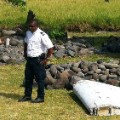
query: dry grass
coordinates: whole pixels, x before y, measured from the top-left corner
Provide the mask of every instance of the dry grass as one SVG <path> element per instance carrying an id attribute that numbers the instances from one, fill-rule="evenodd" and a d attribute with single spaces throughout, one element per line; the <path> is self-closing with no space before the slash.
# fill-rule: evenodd
<path id="1" fill-rule="evenodd" d="M 23 72 L 24 74 L 24 64 L 20 65 L 14 65 L 0 66 L 0 120 L 28 120 L 26 119 L 33 120 L 120 120 L 120 116 L 103 117 L 97 116 L 90 116 L 88 112 L 79 100 L 74 94 L 72 91 L 68 91 L 64 89 L 60 90 L 45 90 L 46 95 L 45 96 L 45 102 L 41 104 L 33 104 L 29 102 L 21 103 L 18 102 L 18 100 L 23 94 L 23 88 L 20 87 L 20 83 L 21 84 L 24 77 Z M 36 96 L 36 88 L 34 88 L 33 91 L 33 96 L 31 97 L 35 98 Z M 97 58 L 97 59 L 100 57 L 94 57 L 90 59 Z M 61 61 L 60 61 L 59 59 L 59 63 L 61 62 L 62 64 L 63 60 Z M 74 61 L 76 60 L 74 59 L 73 59 Z M 65 62 L 68 60 L 64 61 Z"/>

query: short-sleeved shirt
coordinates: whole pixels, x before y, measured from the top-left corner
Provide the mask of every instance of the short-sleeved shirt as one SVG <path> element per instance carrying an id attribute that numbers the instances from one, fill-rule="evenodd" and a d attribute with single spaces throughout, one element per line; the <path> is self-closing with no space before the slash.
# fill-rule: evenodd
<path id="1" fill-rule="evenodd" d="M 30 57 L 37 57 L 41 55 L 41 54 L 46 52 L 47 50 L 48 49 L 53 47 L 53 45 L 48 35 L 44 32 L 38 28 L 33 34 L 32 32 L 28 30 L 26 33 L 26 38 L 25 36 L 24 42 L 27 43 L 27 56 Z"/>

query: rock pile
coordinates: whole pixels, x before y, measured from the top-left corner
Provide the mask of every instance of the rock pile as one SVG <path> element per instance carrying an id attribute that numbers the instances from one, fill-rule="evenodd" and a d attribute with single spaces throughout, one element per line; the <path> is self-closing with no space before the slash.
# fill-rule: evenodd
<path id="1" fill-rule="evenodd" d="M 19 35 L 17 35 L 16 31 L 12 30 L 1 30 L 0 35 L 1 35 L 0 40 L 0 64 L 18 63 L 22 63 L 25 59 L 23 57 L 23 41 L 24 37 Z M 53 57 L 60 58 L 62 58 L 68 56 L 74 57 L 75 56 L 85 55 L 92 54 L 96 52 L 98 52 L 98 50 L 97 50 L 90 45 L 91 44 L 87 42 L 87 41 L 83 39 L 78 39 L 80 40 L 76 41 L 73 39 L 68 39 L 64 44 L 64 42 L 60 45 L 61 44 L 57 44 L 57 40 L 54 44 L 54 52 Z"/>
<path id="2" fill-rule="evenodd" d="M 77 81 L 81 80 L 79 79 L 98 81 L 98 82 L 102 82 L 113 85 L 118 86 L 120 85 L 120 61 L 112 61 L 108 63 L 101 61 L 103 60 L 99 60 L 96 62 L 88 62 L 82 61 L 75 63 L 68 63 L 60 65 L 51 65 L 49 69 L 47 69 L 46 86 L 47 89 L 59 89 L 64 88 L 71 89 L 73 84 Z"/>
<path id="3" fill-rule="evenodd" d="M 23 52 L 23 38 L 22 36 L 18 36 L 15 34 L 16 32 L 12 30 L 6 31 L 8 30 L 3 30 L 1 31 L 0 44 L 0 64 L 7 64 L 14 63 L 12 64 L 18 63 L 18 64 L 24 61 Z"/>

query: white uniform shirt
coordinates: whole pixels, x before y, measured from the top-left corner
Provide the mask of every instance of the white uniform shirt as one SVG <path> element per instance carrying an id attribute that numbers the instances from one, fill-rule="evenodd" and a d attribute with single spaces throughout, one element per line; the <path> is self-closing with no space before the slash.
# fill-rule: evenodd
<path id="1" fill-rule="evenodd" d="M 27 42 L 27 56 L 30 57 L 37 57 L 43 53 L 45 53 L 47 50 L 48 49 L 53 47 L 53 45 L 50 39 L 47 34 L 38 28 L 33 34 L 31 31 L 27 31 L 26 34 L 25 40 L 24 40 L 26 44 Z"/>

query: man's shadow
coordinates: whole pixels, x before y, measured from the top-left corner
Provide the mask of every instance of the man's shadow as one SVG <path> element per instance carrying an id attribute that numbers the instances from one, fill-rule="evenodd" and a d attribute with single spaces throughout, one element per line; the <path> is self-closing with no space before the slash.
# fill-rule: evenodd
<path id="1" fill-rule="evenodd" d="M 15 100 L 21 97 L 22 96 L 14 93 L 8 93 L 0 92 L 0 96 L 2 96 L 8 98 L 15 99 Z"/>

